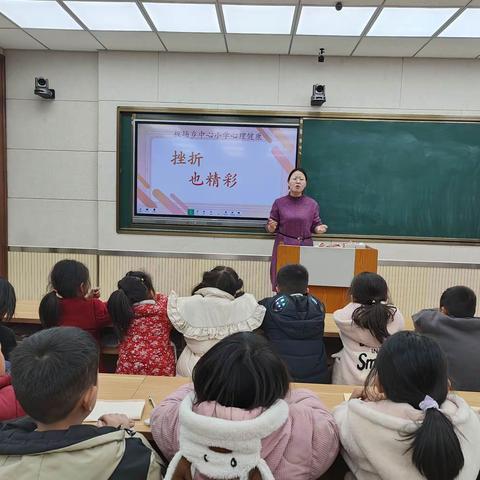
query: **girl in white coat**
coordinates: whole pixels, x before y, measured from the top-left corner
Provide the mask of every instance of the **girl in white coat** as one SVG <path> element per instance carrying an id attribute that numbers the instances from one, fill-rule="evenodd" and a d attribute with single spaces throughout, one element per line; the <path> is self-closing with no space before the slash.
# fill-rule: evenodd
<path id="1" fill-rule="evenodd" d="M 339 427 L 342 446 L 342 454 L 356 480 L 454 480 L 475 480 L 480 471 L 480 456 L 478 452 L 480 441 L 480 419 L 461 397 L 449 392 L 446 357 L 434 340 L 416 333 L 406 331 L 397 333 L 386 340 L 378 353 L 376 363 L 368 378 L 364 389 L 353 395 L 358 397 L 345 402 L 334 410 L 334 417 Z"/>
<path id="2" fill-rule="evenodd" d="M 224 266 L 218 266 L 213 269 L 204 273 L 201 283 L 194 288 L 190 297 L 178 297 L 174 291 L 169 295 L 167 308 L 168 316 L 175 329 L 184 335 L 186 346 L 177 362 L 177 375 L 188 377 L 192 375 L 193 368 L 202 355 L 222 339 L 234 333 L 245 331 L 253 331 L 261 326 L 265 312 L 265 307 L 259 305 L 254 295 L 242 292 L 243 281 L 232 268 Z"/>
<path id="3" fill-rule="evenodd" d="M 379 349 L 385 339 L 397 332 L 404 329 L 404 319 L 400 311 L 389 302 L 389 295 L 386 281 L 379 274 L 368 272 L 362 272 L 353 278 L 350 288 L 351 302 L 343 308 L 334 312 L 333 316 L 340 333 L 343 349 L 339 352 L 333 355 L 334 359 L 332 378 L 333 384 L 363 385 L 374 364 Z"/>

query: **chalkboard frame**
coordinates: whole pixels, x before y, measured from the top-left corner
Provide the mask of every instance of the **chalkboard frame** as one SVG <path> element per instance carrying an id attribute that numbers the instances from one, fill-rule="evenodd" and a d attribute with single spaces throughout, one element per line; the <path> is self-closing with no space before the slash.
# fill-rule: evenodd
<path id="1" fill-rule="evenodd" d="M 131 146 L 133 142 L 133 129 L 122 133 L 121 126 L 122 115 L 151 114 L 176 115 L 180 114 L 191 115 L 215 115 L 234 118 L 249 117 L 281 117 L 296 120 L 300 122 L 298 145 L 298 165 L 302 167 L 303 119 L 315 119 L 369 121 L 374 120 L 383 121 L 480 123 L 480 117 L 471 116 L 467 117 L 448 115 L 371 114 L 317 111 L 285 110 L 258 110 L 164 107 L 151 107 L 117 106 L 116 152 L 116 232 L 123 234 L 173 235 L 198 236 L 237 237 L 250 238 L 272 238 L 272 235 L 259 228 L 227 228 L 219 226 L 200 227 L 190 225 L 185 228 L 180 228 L 174 225 L 155 225 L 139 226 L 125 220 L 125 213 L 122 209 L 125 203 L 122 199 L 123 192 L 121 183 L 122 153 L 122 143 L 129 139 Z M 315 236 L 316 239 L 340 241 L 360 240 L 387 243 L 451 244 L 458 245 L 480 245 L 480 238 L 465 238 L 431 237 L 352 234 L 327 234 L 320 236 Z"/>

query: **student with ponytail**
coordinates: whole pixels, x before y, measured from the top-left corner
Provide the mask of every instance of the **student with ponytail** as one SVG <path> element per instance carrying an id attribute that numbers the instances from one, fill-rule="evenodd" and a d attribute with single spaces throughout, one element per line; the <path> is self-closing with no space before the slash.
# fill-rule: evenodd
<path id="1" fill-rule="evenodd" d="M 334 320 L 340 332 L 343 348 L 340 352 L 333 355 L 334 359 L 332 378 L 332 383 L 358 385 L 363 384 L 375 363 L 378 350 L 385 339 L 404 328 L 404 318 L 397 308 L 390 304 L 387 284 L 381 276 L 375 273 L 363 272 L 353 278 L 350 289 L 351 302 L 343 308 L 334 312 Z"/>
<path id="2" fill-rule="evenodd" d="M 194 287 L 190 297 L 179 297 L 173 291 L 168 298 L 168 316 L 175 329 L 185 337 L 186 345 L 177 362 L 177 375 L 188 377 L 192 375 L 193 368 L 202 355 L 223 338 L 240 331 L 252 331 L 259 328 L 262 323 L 265 313 L 265 307 L 259 305 L 253 295 L 243 292 L 243 281 L 232 268 L 224 266 L 218 266 L 209 271 L 204 272 L 201 283 Z"/>
<path id="3" fill-rule="evenodd" d="M 66 326 L 77 327 L 90 333 L 100 345 L 100 335 L 101 329 L 111 324 L 111 320 L 104 302 L 99 299 L 100 294 L 98 289 L 91 289 L 91 285 L 88 268 L 82 263 L 75 260 L 66 259 L 58 262 L 54 265 L 49 278 L 49 293 L 44 296 L 39 307 L 40 320 L 44 329 L 59 326 Z"/>
<path id="4" fill-rule="evenodd" d="M 170 340 L 171 325 L 166 314 L 167 306 L 167 296 L 155 292 L 150 275 L 141 271 L 129 271 L 118 283 L 118 290 L 112 293 L 108 301 L 108 310 L 112 319 L 114 329 L 119 339 L 119 352 L 116 373 L 163 376 L 175 376 L 175 355 Z"/>
<path id="5" fill-rule="evenodd" d="M 480 470 L 480 457 L 478 453 L 480 442 L 480 419 L 461 397 L 448 392 L 449 387 L 446 358 L 440 347 L 434 340 L 413 332 L 399 332 L 387 339 L 379 351 L 375 365 L 368 377 L 363 390 L 355 391 L 350 400 L 334 409 L 334 417 L 339 426 L 344 458 L 356 480 L 386 479 L 391 480 L 476 480 Z"/>

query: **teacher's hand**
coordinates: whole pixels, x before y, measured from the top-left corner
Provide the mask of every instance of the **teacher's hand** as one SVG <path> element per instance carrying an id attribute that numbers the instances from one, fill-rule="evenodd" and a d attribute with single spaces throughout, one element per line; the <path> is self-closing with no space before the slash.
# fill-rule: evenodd
<path id="1" fill-rule="evenodd" d="M 321 234 L 326 233 L 327 229 L 328 231 L 328 226 L 324 224 L 322 224 L 315 227 L 314 232 L 317 234 Z"/>
<path id="2" fill-rule="evenodd" d="M 276 231 L 278 224 L 279 223 L 270 218 L 269 219 L 267 223 L 266 228 L 269 233 L 273 233 Z"/>

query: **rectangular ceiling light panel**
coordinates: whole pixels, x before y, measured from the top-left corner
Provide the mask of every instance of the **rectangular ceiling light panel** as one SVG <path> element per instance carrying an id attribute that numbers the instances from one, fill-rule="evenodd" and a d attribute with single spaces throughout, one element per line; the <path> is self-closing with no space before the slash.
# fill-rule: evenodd
<path id="1" fill-rule="evenodd" d="M 387 7 L 383 9 L 367 34 L 369 36 L 374 36 L 415 37 L 428 37 L 435 33 L 458 9 L 454 8 L 389 8 Z"/>
<path id="2" fill-rule="evenodd" d="M 113 31 L 151 31 L 150 27 L 136 4 L 132 2 L 83 1 L 64 1 L 67 6 L 90 30 Z"/>
<path id="3" fill-rule="evenodd" d="M 167 32 L 191 32 L 195 33 L 202 32 L 208 32 L 219 33 L 220 29 L 216 9 L 214 4 L 188 3 L 143 3 L 144 6 L 158 31 Z"/>
<path id="4" fill-rule="evenodd" d="M 442 32 L 438 35 L 441 37 L 476 38 L 480 38 L 480 8 L 468 8 Z"/>
<path id="5" fill-rule="evenodd" d="M 334 36 L 359 36 L 362 32 L 375 11 L 377 7 L 345 7 L 338 12 L 333 6 L 303 6 L 302 9 L 296 34 L 301 35 Z"/>
<path id="6" fill-rule="evenodd" d="M 222 6 L 226 29 L 226 33 L 261 34 L 290 34 L 295 8 L 293 5 L 228 5 L 226 4 Z"/>
<path id="7" fill-rule="evenodd" d="M 82 27 L 55 1 L 27 0 L 0 0 L 0 12 L 22 28 L 41 29 L 54 29 L 81 30 Z"/>

